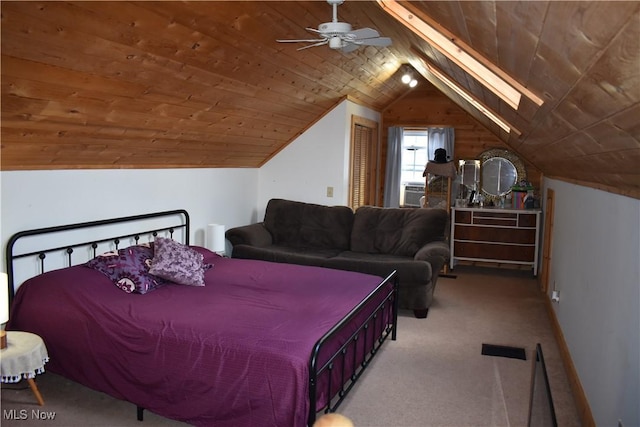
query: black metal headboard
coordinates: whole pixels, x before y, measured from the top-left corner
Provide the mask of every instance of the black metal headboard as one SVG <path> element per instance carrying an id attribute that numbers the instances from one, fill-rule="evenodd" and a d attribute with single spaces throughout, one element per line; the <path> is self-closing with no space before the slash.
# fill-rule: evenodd
<path id="1" fill-rule="evenodd" d="M 181 209 L 145 214 L 72 224 L 22 231 L 15 234 L 8 240 L 6 254 L 6 264 L 9 286 L 9 305 L 12 301 L 15 293 L 14 274 L 15 276 L 14 262 L 18 259 L 37 256 L 40 263 L 41 273 L 45 272 L 45 260 L 48 254 L 56 252 L 64 252 L 68 258 L 68 266 L 74 265 L 72 258 L 75 249 L 82 247 L 92 247 L 93 256 L 97 255 L 96 251 L 100 243 L 112 242 L 117 250 L 122 240 L 133 238 L 137 244 L 141 236 L 149 235 L 155 237 L 158 233 L 168 232 L 172 238 L 174 233 L 177 229 L 184 229 L 183 236 L 183 244 L 189 244 L 190 226 L 189 212 Z M 15 250 L 15 246 L 19 239 L 35 236 L 74 230 L 86 229 L 118 224 L 139 222 L 157 218 L 163 218 L 169 220 L 167 225 L 161 227 L 92 240 L 72 243 L 63 245 L 34 250 L 29 250 L 22 252 Z M 169 217 L 176 217 L 172 221 Z"/>

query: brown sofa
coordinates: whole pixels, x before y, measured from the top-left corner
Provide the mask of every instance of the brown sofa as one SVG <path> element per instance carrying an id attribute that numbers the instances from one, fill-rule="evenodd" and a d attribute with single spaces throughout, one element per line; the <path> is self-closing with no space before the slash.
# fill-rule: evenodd
<path id="1" fill-rule="evenodd" d="M 226 237 L 233 246 L 232 257 L 317 266 L 367 273 L 385 277 L 396 269 L 399 280 L 399 307 L 413 310 L 416 317 L 425 318 L 432 299 L 439 272 L 448 261 L 450 252 L 444 237 L 449 218 L 445 210 L 422 208 L 383 208 L 366 206 L 358 208 L 355 213 L 347 206 L 327 206 L 273 198 L 268 203 L 263 222 L 230 229 L 226 232 Z"/>

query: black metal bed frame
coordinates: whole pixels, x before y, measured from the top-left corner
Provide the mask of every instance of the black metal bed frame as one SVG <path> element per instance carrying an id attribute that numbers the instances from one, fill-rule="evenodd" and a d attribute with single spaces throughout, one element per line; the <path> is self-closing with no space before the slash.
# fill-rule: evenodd
<path id="1" fill-rule="evenodd" d="M 384 279 L 372 292 L 345 317 L 315 343 L 310 359 L 309 396 L 310 408 L 308 422 L 308 426 L 313 426 L 317 413 L 316 403 L 318 379 L 325 372 L 328 378 L 327 387 L 328 404 L 324 409 L 324 413 L 335 412 L 360 377 L 384 342 L 390 336 L 395 342 L 397 335 L 398 301 L 397 295 L 399 283 L 395 269 L 391 274 Z M 387 291 L 385 297 L 365 320 L 350 336 L 342 346 L 325 362 L 320 364 L 319 355 L 323 345 L 328 342 L 338 333 L 374 299 L 377 299 L 378 294 L 385 291 L 389 282 L 393 282 L 393 288 Z M 334 369 L 339 369 L 341 379 L 338 392 L 334 395 L 332 391 L 332 384 L 330 380 Z M 345 372 L 346 359 L 350 357 L 354 368 L 353 372 Z M 365 353 L 362 360 L 358 362 L 358 347 L 359 343 Z M 367 342 L 368 332 L 372 327 L 374 342 Z"/>
<path id="2" fill-rule="evenodd" d="M 398 311 L 398 281 L 396 271 L 392 271 L 360 304 L 355 307 L 338 323 L 315 343 L 309 362 L 309 405 L 308 426 L 313 424 L 319 412 L 335 412 L 360 377 L 387 338 L 396 339 Z M 10 305 L 15 295 L 14 272 L 14 261 L 22 258 L 35 257 L 40 264 L 40 273 L 46 272 L 45 261 L 48 253 L 64 252 L 68 258 L 68 266 L 74 266 L 72 256 L 76 248 L 91 248 L 95 257 L 99 243 L 112 242 L 117 250 L 122 240 L 133 238 L 137 244 L 142 236 L 156 236 L 162 232 L 168 232 L 172 238 L 176 229 L 184 229 L 183 244 L 189 244 L 190 220 L 187 210 L 180 209 L 153 213 L 21 231 L 13 235 L 8 241 L 5 257 L 9 286 L 9 301 Z M 36 250 L 16 253 L 15 246 L 20 239 L 32 236 L 39 236 L 51 233 L 91 228 L 116 224 L 132 223 L 155 218 L 167 218 L 172 216 L 180 216 L 180 222 L 158 228 L 94 240 L 78 242 Z M 320 364 L 319 356 L 323 346 L 327 343 L 375 300 L 380 301 L 373 311 L 326 362 Z M 326 395 L 329 403 L 322 408 L 317 408 L 319 377 L 324 374 L 328 377 Z M 331 382 L 333 369 L 340 369 L 340 382 L 337 393 Z M 144 408 L 137 406 L 137 419 L 142 421 Z M 344 369 L 349 360 L 354 368 L 349 373 Z M 358 360 L 359 348 L 363 354 L 362 360 Z M 373 338 L 373 342 L 366 342 L 371 333 Z M 393 287 L 389 290 L 388 283 L 393 283 Z M 385 292 L 383 299 L 381 292 Z"/>
<path id="3" fill-rule="evenodd" d="M 158 233 L 165 231 L 169 232 L 171 237 L 176 229 L 184 228 L 184 243 L 189 245 L 190 222 L 189 213 L 185 210 L 181 209 L 131 216 L 86 222 L 21 231 L 11 236 L 8 241 L 5 256 L 9 287 L 9 303 L 11 303 L 15 294 L 14 273 L 14 260 L 33 256 L 37 256 L 40 262 L 41 273 L 45 272 L 45 260 L 48 254 L 63 251 L 68 255 L 68 266 L 73 266 L 72 254 L 76 248 L 90 246 L 93 250 L 93 256 L 97 255 L 96 251 L 100 243 L 113 242 L 117 250 L 121 240 L 133 237 L 137 243 L 142 235 L 151 235 L 155 237 Z M 31 236 L 37 236 L 59 232 L 117 224 L 128 223 L 156 218 L 171 217 L 179 214 L 182 218 L 178 224 L 164 226 L 164 227 L 106 238 L 81 242 L 76 242 L 71 244 L 15 254 L 14 246 L 19 239 Z"/>

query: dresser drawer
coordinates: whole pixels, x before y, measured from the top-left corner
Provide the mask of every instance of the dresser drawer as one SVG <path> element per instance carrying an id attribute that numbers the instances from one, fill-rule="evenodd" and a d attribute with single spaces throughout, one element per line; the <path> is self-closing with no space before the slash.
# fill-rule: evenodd
<path id="1" fill-rule="evenodd" d="M 533 214 L 520 214 L 518 220 L 518 227 L 529 227 L 534 228 L 538 225 L 536 223 L 537 215 Z"/>
<path id="2" fill-rule="evenodd" d="M 454 221 L 455 223 L 466 224 L 471 224 L 471 212 L 467 211 L 455 211 Z"/>
<path id="3" fill-rule="evenodd" d="M 515 244 L 529 244 L 534 245 L 536 238 L 536 229 L 498 228 L 486 227 L 476 227 L 461 225 L 456 225 L 454 234 L 456 240 L 468 240 L 488 242 L 517 243 Z"/>
<path id="4" fill-rule="evenodd" d="M 477 224 L 481 224 L 486 222 L 503 223 L 507 223 L 515 225 L 518 217 L 517 213 L 509 213 L 489 211 L 477 211 L 473 213 L 473 222 Z"/>
<path id="5" fill-rule="evenodd" d="M 518 221 L 517 216 L 513 215 L 515 216 L 509 217 L 490 217 L 484 216 L 480 217 L 474 216 L 473 219 L 473 224 L 482 225 L 490 225 L 502 227 L 516 227 Z"/>
<path id="6" fill-rule="evenodd" d="M 483 260 L 490 260 L 498 262 L 502 261 L 523 262 L 529 263 L 534 262 L 535 246 L 519 246 L 496 244 L 491 244 L 475 242 L 464 242 L 456 241 L 454 244 L 454 252 L 456 257 Z"/>

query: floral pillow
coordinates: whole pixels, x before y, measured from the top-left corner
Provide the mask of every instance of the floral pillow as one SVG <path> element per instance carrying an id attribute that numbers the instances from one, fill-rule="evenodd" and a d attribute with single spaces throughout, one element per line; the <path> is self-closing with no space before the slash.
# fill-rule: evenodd
<path id="1" fill-rule="evenodd" d="M 144 294 L 154 289 L 167 283 L 164 279 L 149 274 L 149 270 L 154 253 L 154 249 L 152 244 L 141 244 L 116 251 L 109 252 L 99 255 L 85 264 L 88 267 L 99 271 L 105 275 L 118 287 L 127 293 L 135 293 Z"/>
<path id="2" fill-rule="evenodd" d="M 207 269 L 211 268 L 212 264 L 205 264 L 203 255 L 197 251 L 187 246 L 168 238 L 156 237 L 154 244 L 154 255 L 149 272 L 151 274 L 178 284 L 194 286 L 205 286 L 204 274 Z"/>

